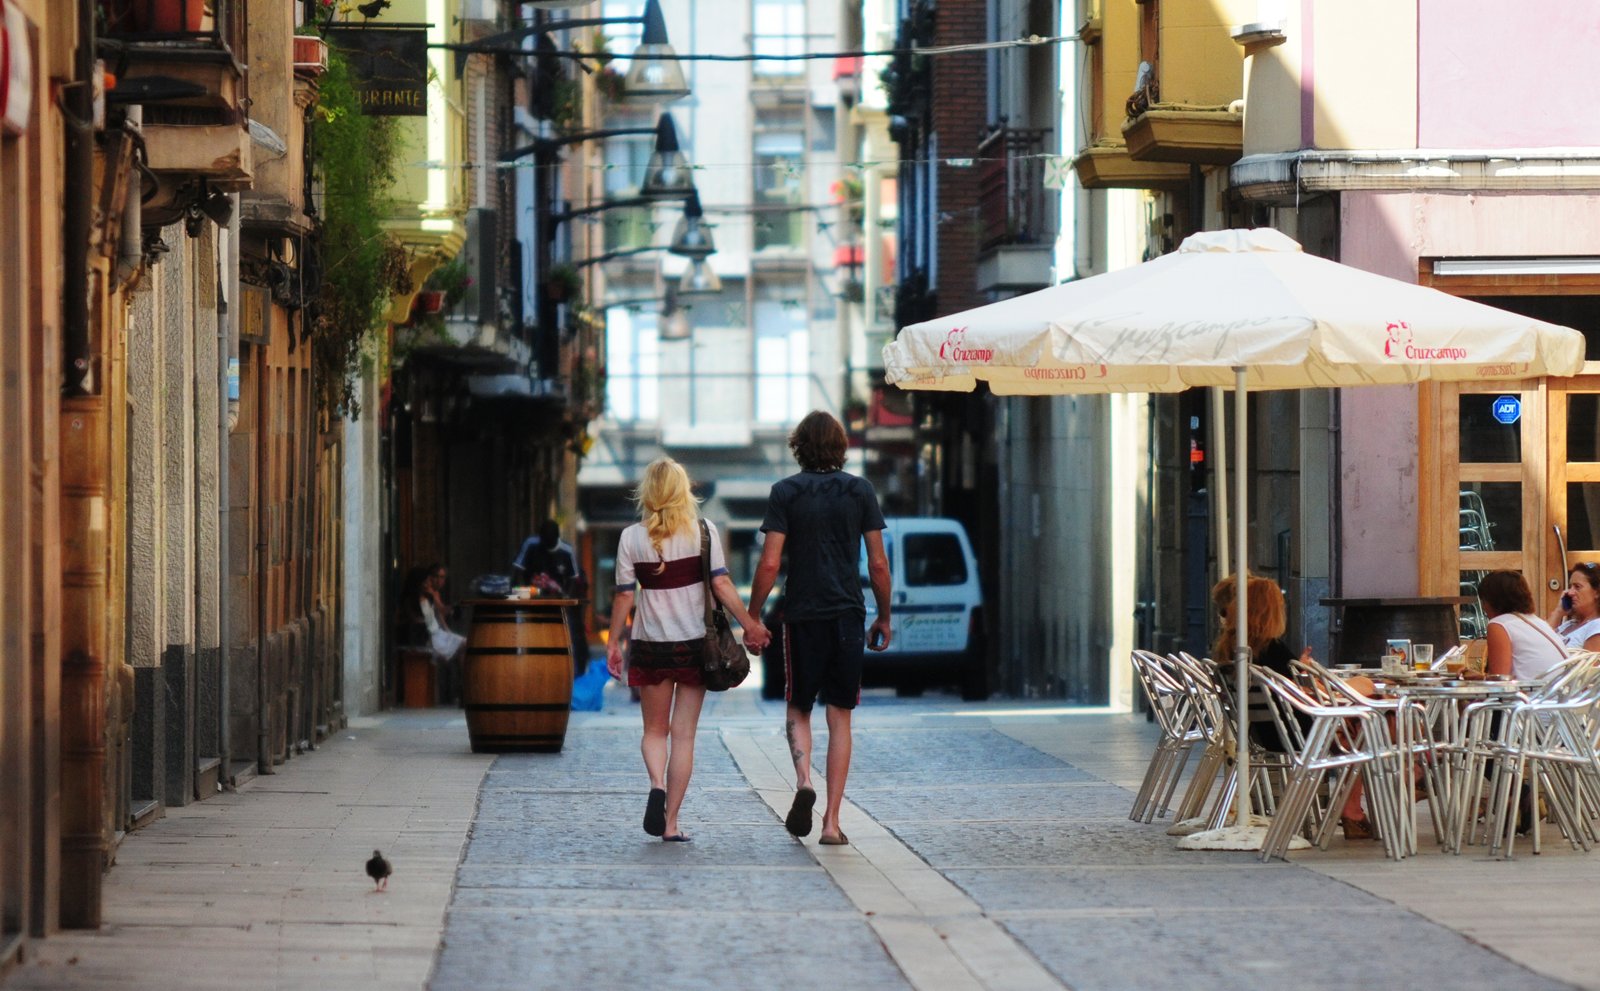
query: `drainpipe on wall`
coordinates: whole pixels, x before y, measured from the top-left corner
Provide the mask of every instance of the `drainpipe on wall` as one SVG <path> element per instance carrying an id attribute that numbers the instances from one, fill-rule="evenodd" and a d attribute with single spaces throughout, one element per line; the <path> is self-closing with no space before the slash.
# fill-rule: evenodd
<path id="1" fill-rule="evenodd" d="M 230 303 L 236 292 L 238 236 L 241 221 L 238 197 L 235 193 L 229 226 L 219 230 L 217 351 L 218 355 L 218 497 L 219 611 L 218 630 L 219 652 L 218 677 L 218 757 L 221 762 L 219 778 L 225 782 L 231 780 L 231 703 L 230 684 L 231 652 L 230 593 L 231 559 L 230 536 L 230 432 L 237 415 L 237 358 L 236 307 Z"/>
<path id="2" fill-rule="evenodd" d="M 60 816 L 60 925 L 69 928 L 98 928 L 102 918 L 102 880 L 106 863 L 107 731 L 107 598 L 108 476 L 110 432 L 104 398 L 94 394 L 89 295 L 89 241 L 94 184 L 94 151 L 92 85 L 95 59 L 94 0 L 76 0 L 78 46 L 74 56 L 74 81 L 63 88 L 62 105 L 64 120 L 63 216 L 61 449 L 62 597 Z"/>
<path id="3" fill-rule="evenodd" d="M 252 497 L 256 526 L 256 557 L 257 621 L 255 658 L 257 678 L 257 760 L 259 774 L 274 774 L 269 744 L 268 663 L 268 634 L 267 630 L 269 551 L 269 511 L 266 504 L 267 438 L 267 394 L 269 381 L 265 346 L 258 345 L 256 349 L 255 430 L 256 469 Z"/>

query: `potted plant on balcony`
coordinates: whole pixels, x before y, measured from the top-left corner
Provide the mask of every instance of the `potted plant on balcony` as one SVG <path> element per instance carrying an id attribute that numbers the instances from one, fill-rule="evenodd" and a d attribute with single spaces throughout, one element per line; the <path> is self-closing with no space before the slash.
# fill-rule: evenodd
<path id="1" fill-rule="evenodd" d="M 167 34 L 174 33 L 197 33 L 203 29 L 206 18 L 212 14 L 212 0 L 127 0 L 123 4 L 112 0 L 103 6 L 123 9 L 131 23 L 132 30 L 136 31 Z"/>
<path id="2" fill-rule="evenodd" d="M 564 303 L 575 298 L 582 292 L 583 282 L 581 274 L 572 265 L 561 265 L 553 268 L 546 280 L 545 289 L 548 299 L 558 303 Z"/>

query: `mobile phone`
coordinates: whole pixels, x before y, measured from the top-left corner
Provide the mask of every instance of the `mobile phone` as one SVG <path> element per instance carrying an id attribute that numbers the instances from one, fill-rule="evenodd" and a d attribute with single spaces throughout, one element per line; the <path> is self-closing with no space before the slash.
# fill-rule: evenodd
<path id="1" fill-rule="evenodd" d="M 1563 612 L 1570 612 L 1573 607 L 1573 600 L 1570 593 L 1563 593 L 1560 599 L 1560 606 Z"/>
<path id="2" fill-rule="evenodd" d="M 869 642 L 870 648 L 876 650 L 882 649 L 884 645 L 884 635 L 882 631 L 876 629 L 872 631 Z"/>

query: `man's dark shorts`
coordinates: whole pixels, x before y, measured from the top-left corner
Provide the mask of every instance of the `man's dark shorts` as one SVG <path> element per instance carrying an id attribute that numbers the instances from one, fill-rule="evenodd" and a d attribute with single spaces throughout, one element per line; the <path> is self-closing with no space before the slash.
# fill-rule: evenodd
<path id="1" fill-rule="evenodd" d="M 791 704 L 809 711 L 819 696 L 824 704 L 844 709 L 854 709 L 859 702 L 862 678 L 865 634 L 863 617 L 858 614 L 849 613 L 835 618 L 785 623 L 783 627 L 785 666 L 785 699 Z"/>

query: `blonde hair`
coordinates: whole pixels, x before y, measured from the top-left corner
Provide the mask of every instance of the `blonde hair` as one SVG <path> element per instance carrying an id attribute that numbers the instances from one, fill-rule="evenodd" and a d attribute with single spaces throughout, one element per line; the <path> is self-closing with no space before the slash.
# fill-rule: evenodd
<path id="1" fill-rule="evenodd" d="M 1286 606 L 1282 593 L 1275 582 L 1265 577 L 1252 575 L 1248 579 L 1248 616 L 1247 638 L 1253 654 L 1258 656 L 1271 641 L 1282 636 L 1287 628 Z M 1212 602 L 1222 611 L 1221 628 L 1213 648 L 1213 659 L 1220 661 L 1231 656 L 1237 637 L 1234 578 L 1230 576 L 1217 583 L 1212 590 Z"/>
<path id="2" fill-rule="evenodd" d="M 661 561 L 658 571 L 666 567 L 662 547 L 665 540 L 674 535 L 694 528 L 699 519 L 698 506 L 699 500 L 693 493 L 689 477 L 683 466 L 669 457 L 662 457 L 650 463 L 645 470 L 641 481 L 635 491 L 634 498 L 651 544 Z"/>

